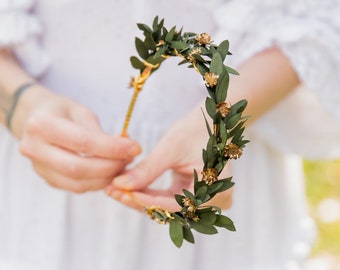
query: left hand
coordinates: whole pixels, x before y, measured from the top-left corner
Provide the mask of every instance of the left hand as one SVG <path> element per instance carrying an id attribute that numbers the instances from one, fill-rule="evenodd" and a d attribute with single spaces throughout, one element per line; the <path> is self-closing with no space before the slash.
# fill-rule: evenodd
<path id="1" fill-rule="evenodd" d="M 108 195 L 126 205 L 139 210 L 143 210 L 152 206 L 159 206 L 170 211 L 177 211 L 181 208 L 174 199 L 174 194 L 182 194 L 183 189 L 193 190 L 194 178 L 194 170 L 195 168 L 199 175 L 203 167 L 202 154 L 202 148 L 205 148 L 208 138 L 208 133 L 205 127 L 204 119 L 202 114 L 201 107 L 197 107 L 187 116 L 175 124 L 165 135 L 158 144 L 148 156 L 134 167 L 126 171 L 121 175 L 115 178 L 110 186 L 105 189 Z M 150 189 L 149 186 L 162 174 L 168 170 L 172 170 L 173 177 L 171 186 L 167 189 L 160 190 Z M 209 203 L 224 208 L 228 208 L 231 203 L 231 192 L 229 190 L 215 196 Z"/>

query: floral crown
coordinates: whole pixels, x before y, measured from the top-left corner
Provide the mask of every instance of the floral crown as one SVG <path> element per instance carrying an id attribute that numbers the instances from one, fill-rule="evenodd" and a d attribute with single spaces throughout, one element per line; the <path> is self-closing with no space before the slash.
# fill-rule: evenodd
<path id="1" fill-rule="evenodd" d="M 179 57 L 183 60 L 178 65 L 186 64 L 198 72 L 202 77 L 209 95 L 206 99 L 205 106 L 208 114 L 212 120 L 213 124 L 212 129 L 206 117 L 203 113 L 209 137 L 206 148 L 201 151 L 204 165 L 200 178 L 194 169 L 194 188 L 193 192 L 184 189 L 182 194 L 176 194 L 175 199 L 179 205 L 180 210 L 176 212 L 170 212 L 160 207 L 153 206 L 146 209 L 147 214 L 153 219 L 162 224 L 169 223 L 169 233 L 174 244 L 179 248 L 182 244 L 184 239 L 194 244 L 193 229 L 200 233 L 207 234 L 218 234 L 216 227 L 222 227 L 235 232 L 234 224 L 231 219 L 224 215 L 219 207 L 207 204 L 217 194 L 233 187 L 232 177 L 219 179 L 220 174 L 229 160 L 239 158 L 242 154 L 242 150 L 249 141 L 244 139 L 244 124 L 247 118 L 242 116 L 247 104 L 247 100 L 242 100 L 232 105 L 226 101 L 229 82 L 229 74 L 238 75 L 238 72 L 224 64 L 225 56 L 230 55 L 229 48 L 229 43 L 226 39 L 218 45 L 213 44 L 210 36 L 206 33 L 197 34 L 188 32 L 177 31 L 175 26 L 168 31 L 164 26 L 164 19 L 160 20 L 156 16 L 153 21 L 152 28 L 144 24 L 137 24 L 138 28 L 144 33 L 144 41 L 136 36 L 135 42 L 136 48 L 141 60 L 133 55 L 130 59 L 132 66 L 140 71 L 139 75 L 131 80 L 130 86 L 134 88 L 134 93 L 127 113 L 122 135 L 127 137 L 127 131 L 134 105 L 138 95 L 147 79 L 154 71 L 158 69 L 163 61 L 170 57 Z"/>

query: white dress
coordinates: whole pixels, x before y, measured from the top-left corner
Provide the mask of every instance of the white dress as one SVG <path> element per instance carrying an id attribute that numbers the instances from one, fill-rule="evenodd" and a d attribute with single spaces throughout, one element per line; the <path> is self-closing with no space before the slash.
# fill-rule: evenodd
<path id="1" fill-rule="evenodd" d="M 237 232 L 222 231 L 214 236 L 196 236 L 196 245 L 186 244 L 179 250 L 170 241 L 167 227 L 153 223 L 147 216 L 129 209 L 107 197 L 101 191 L 77 195 L 51 188 L 33 172 L 28 160 L 18 153 L 18 144 L 4 128 L 0 129 L 0 270 L 135 270 L 172 269 L 295 270 L 307 254 L 314 235 L 313 224 L 308 217 L 304 194 L 303 176 L 300 156 L 315 158 L 340 158 L 340 103 L 339 77 L 334 74 L 340 74 L 340 37 L 339 5 L 337 0 L 319 1 L 281 1 L 263 1 L 245 0 L 229 1 L 101 0 L 66 0 L 44 1 L 16 0 L 0 0 L 0 46 L 12 48 L 28 72 L 35 75 L 44 74 L 40 80 L 53 91 L 70 97 L 89 107 L 98 115 L 105 130 L 110 133 L 119 133 L 131 93 L 127 88 L 130 77 L 137 73 L 130 66 L 129 57 L 135 54 L 134 37 L 141 34 L 134 23 L 141 22 L 150 24 L 155 15 L 166 18 L 166 25 L 184 26 L 184 31 L 209 32 L 216 40 L 229 38 L 234 56 L 228 60 L 233 68 L 254 54 L 274 44 L 282 48 L 296 69 L 304 85 L 250 128 L 247 136 L 251 141 L 242 158 L 233 164 L 233 173 L 236 184 L 233 208 L 226 213 L 235 221 Z M 169 60 L 148 82 L 138 101 L 130 132 L 131 136 L 139 141 L 147 154 L 170 124 L 178 119 L 206 95 L 202 83 L 192 71 L 176 65 L 176 61 Z"/>

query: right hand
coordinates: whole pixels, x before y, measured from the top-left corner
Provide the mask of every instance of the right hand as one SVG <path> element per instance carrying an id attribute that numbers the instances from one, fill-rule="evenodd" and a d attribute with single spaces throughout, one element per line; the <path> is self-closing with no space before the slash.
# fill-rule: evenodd
<path id="1" fill-rule="evenodd" d="M 110 183 L 141 150 L 139 145 L 130 139 L 107 135 L 101 128 L 95 115 L 89 110 L 83 106 L 67 98 L 56 95 L 39 85 L 34 85 L 21 96 L 12 120 L 12 130 L 15 136 L 20 139 L 20 150 L 22 154 L 30 159 L 36 172 L 48 182 L 51 186 L 77 193 L 102 189 Z"/>

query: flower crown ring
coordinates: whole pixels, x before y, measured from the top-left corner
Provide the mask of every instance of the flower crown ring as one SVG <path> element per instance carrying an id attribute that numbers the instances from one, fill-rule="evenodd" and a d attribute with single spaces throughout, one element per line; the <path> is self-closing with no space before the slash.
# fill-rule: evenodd
<path id="1" fill-rule="evenodd" d="M 184 240 L 194 243 L 193 229 L 200 233 L 207 234 L 218 234 L 216 227 L 221 227 L 235 232 L 235 227 L 232 220 L 223 214 L 220 208 L 216 206 L 209 206 L 208 202 L 218 193 L 228 190 L 233 186 L 232 177 L 219 179 L 220 174 L 229 160 L 239 158 L 242 154 L 242 150 L 249 141 L 244 139 L 244 124 L 247 118 L 242 116 L 247 104 L 247 100 L 241 100 L 232 105 L 226 101 L 229 82 L 229 74 L 238 75 L 238 72 L 223 63 L 227 55 L 231 54 L 229 50 L 229 43 L 226 39 L 218 45 L 212 44 L 210 36 L 206 33 L 197 34 L 188 32 L 177 31 L 175 26 L 168 31 L 164 26 L 164 19 L 160 20 L 156 16 L 153 21 L 152 28 L 144 24 L 137 24 L 138 28 L 144 33 L 144 41 L 136 37 L 135 44 L 141 60 L 133 55 L 130 59 L 132 66 L 140 71 L 139 75 L 131 80 L 130 86 L 134 88 L 134 93 L 132 97 L 121 136 L 127 136 L 127 130 L 137 97 L 149 76 L 160 67 L 163 61 L 170 57 L 179 57 L 183 60 L 178 65 L 187 64 L 201 75 L 209 95 L 206 99 L 205 108 L 213 123 L 212 129 L 206 117 L 203 113 L 209 137 L 206 148 L 201 151 L 204 165 L 200 178 L 194 169 L 194 188 L 193 192 L 184 189 L 182 194 L 176 194 L 175 199 L 179 205 L 180 210 L 176 212 L 171 212 L 156 206 L 146 208 L 146 212 L 153 219 L 162 224 L 169 224 L 170 238 L 177 247 L 181 246 Z"/>

